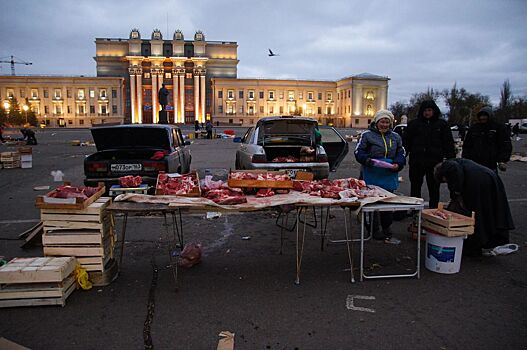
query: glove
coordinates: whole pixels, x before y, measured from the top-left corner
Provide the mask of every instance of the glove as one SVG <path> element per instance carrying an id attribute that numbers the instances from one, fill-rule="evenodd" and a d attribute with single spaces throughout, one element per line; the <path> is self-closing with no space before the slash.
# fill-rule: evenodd
<path id="1" fill-rule="evenodd" d="M 498 166 L 499 170 L 504 171 L 508 170 L 507 169 L 507 164 L 503 162 L 500 162 L 499 164 L 498 162 Z"/>
<path id="2" fill-rule="evenodd" d="M 372 159 L 371 158 L 367 158 L 365 164 L 370 167 L 373 167 L 374 165 L 374 163 Z"/>

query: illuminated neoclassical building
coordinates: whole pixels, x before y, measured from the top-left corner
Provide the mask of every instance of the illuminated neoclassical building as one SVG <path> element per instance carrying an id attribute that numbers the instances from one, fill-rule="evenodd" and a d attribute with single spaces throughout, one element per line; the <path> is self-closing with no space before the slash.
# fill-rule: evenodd
<path id="1" fill-rule="evenodd" d="M 159 104 L 157 100 L 157 92 L 163 83 L 169 91 L 168 120 L 172 123 L 192 123 L 196 120 L 203 122 L 210 118 L 214 123 L 244 125 L 251 125 L 260 117 L 272 115 L 301 115 L 315 118 L 325 125 L 329 123 L 343 127 L 366 127 L 377 110 L 386 108 L 389 78 L 365 73 L 333 81 L 254 79 L 237 79 L 237 43 L 228 41 L 205 41 L 205 35 L 200 31 L 195 32 L 193 40 L 185 40 L 182 32 L 177 29 L 170 40 L 164 40 L 160 31 L 155 28 L 149 39 L 143 39 L 137 29 L 132 29 L 128 39 L 96 38 L 97 77 L 123 77 L 125 81 L 125 122 L 144 123 L 158 122 Z"/>

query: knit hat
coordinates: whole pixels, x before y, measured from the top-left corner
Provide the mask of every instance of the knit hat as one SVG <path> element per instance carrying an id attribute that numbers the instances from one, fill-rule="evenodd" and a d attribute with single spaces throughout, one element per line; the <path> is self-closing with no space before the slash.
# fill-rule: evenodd
<path id="1" fill-rule="evenodd" d="M 377 122 L 384 118 L 388 118 L 390 120 L 390 124 L 393 125 L 394 121 L 394 117 L 392 113 L 388 110 L 380 110 L 375 113 L 373 121 L 375 125 Z"/>

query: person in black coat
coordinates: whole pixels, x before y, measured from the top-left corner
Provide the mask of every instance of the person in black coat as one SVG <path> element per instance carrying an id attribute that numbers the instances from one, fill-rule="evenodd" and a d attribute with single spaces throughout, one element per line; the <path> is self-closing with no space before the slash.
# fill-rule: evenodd
<path id="1" fill-rule="evenodd" d="M 506 169 L 506 164 L 510 159 L 512 151 L 512 146 L 510 136 L 504 124 L 501 124 L 495 121 L 493 112 L 491 107 L 484 107 L 477 113 L 477 122 L 470 127 L 463 144 L 462 158 L 471 159 L 477 163 L 487 167 L 492 170 L 497 171 L 498 166 L 504 172 Z"/>
<path id="2" fill-rule="evenodd" d="M 421 197 L 421 190 L 424 176 L 426 179 L 429 195 L 429 208 L 436 208 L 438 205 L 440 184 L 434 179 L 434 166 L 445 159 L 452 158 L 456 156 L 455 146 L 451 130 L 446 121 L 441 118 L 441 113 L 439 108 L 433 100 L 426 100 L 421 103 L 417 118 L 409 122 L 408 126 L 405 131 L 403 139 L 403 144 L 409 159 L 409 174 L 411 185 L 411 196 L 416 197 Z"/>
<path id="3" fill-rule="evenodd" d="M 494 172 L 488 168 L 466 159 L 451 159 L 436 165 L 435 176 L 438 181 L 447 183 L 452 201 L 447 209 L 468 216 L 473 210 L 475 214 L 475 227 L 474 234 L 468 236 L 464 244 L 463 253 L 467 255 L 473 255 L 477 256 L 482 254 L 482 249 L 489 249 L 509 243 L 509 230 L 515 229 L 509 206 L 505 189 L 500 177 Z"/>

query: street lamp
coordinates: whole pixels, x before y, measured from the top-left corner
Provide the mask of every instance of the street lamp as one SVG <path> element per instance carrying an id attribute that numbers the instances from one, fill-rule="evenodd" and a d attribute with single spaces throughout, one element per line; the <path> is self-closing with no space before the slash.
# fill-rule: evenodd
<path id="1" fill-rule="evenodd" d="M 29 106 L 25 105 L 23 105 L 22 108 L 24 110 L 25 114 L 25 123 L 27 124 L 28 122 L 27 117 L 27 113 L 29 109 Z"/>
<path id="2" fill-rule="evenodd" d="M 6 112 L 7 116 L 6 120 L 7 119 L 8 120 L 9 119 L 9 115 L 10 103 L 7 101 L 6 100 L 3 104 L 3 106 Z"/>

